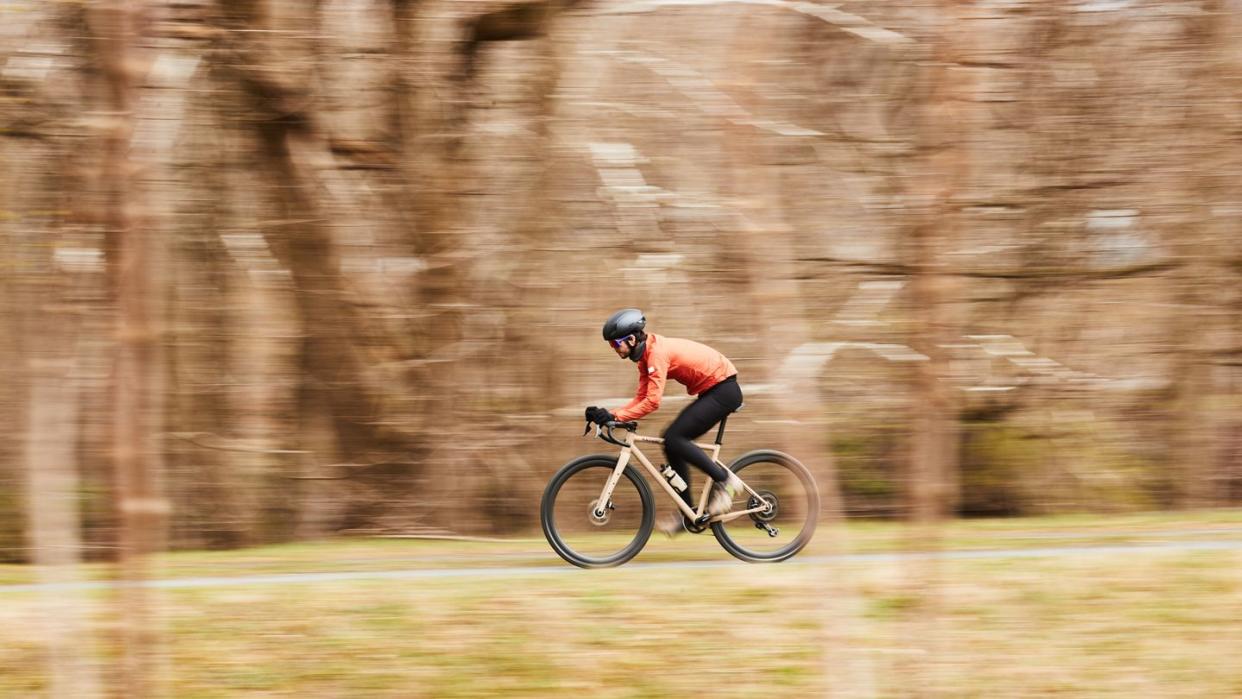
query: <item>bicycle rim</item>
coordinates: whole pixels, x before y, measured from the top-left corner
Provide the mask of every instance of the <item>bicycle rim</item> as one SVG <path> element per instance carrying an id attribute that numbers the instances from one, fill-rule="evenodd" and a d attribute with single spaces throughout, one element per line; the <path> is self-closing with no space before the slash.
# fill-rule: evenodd
<path id="1" fill-rule="evenodd" d="M 736 461 L 730 468 L 771 505 L 771 512 L 742 516 L 727 522 L 711 524 L 713 533 L 722 547 L 737 558 L 752 562 L 773 562 L 787 559 L 802 549 L 810 540 L 816 525 L 820 505 L 818 493 L 810 472 L 800 463 L 788 455 L 773 451 L 747 453 Z M 734 510 L 749 509 L 759 504 L 758 499 L 748 493 L 735 499 Z"/>
<path id="2" fill-rule="evenodd" d="M 545 536 L 554 550 L 566 561 L 584 568 L 616 566 L 628 561 L 641 550 L 650 536 L 653 525 L 654 502 L 647 484 L 629 466 L 623 472 L 601 517 L 596 512 L 598 498 L 616 465 L 616 457 L 597 456 L 580 459 L 563 467 L 548 485 L 543 498 L 541 517 Z"/>

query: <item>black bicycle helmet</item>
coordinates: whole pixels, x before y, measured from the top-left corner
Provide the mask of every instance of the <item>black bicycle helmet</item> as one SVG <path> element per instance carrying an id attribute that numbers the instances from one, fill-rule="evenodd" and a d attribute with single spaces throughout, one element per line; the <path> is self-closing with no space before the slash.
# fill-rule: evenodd
<path id="1" fill-rule="evenodd" d="M 602 333 L 605 340 L 610 341 L 618 340 L 637 333 L 645 328 L 646 320 L 642 310 L 634 308 L 628 308 L 617 311 L 608 318 L 603 327 Z M 644 337 L 631 351 L 628 358 L 637 363 L 645 351 L 646 341 Z"/>
<path id="2" fill-rule="evenodd" d="M 617 311 L 610 316 L 603 326 L 603 338 L 609 341 L 618 340 L 644 329 L 646 320 L 641 310 L 634 308 L 628 308 Z"/>

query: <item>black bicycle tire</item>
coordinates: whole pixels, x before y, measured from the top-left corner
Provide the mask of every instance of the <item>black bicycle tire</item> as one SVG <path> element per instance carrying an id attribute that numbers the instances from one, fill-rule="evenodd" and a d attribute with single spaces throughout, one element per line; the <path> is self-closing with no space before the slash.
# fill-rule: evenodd
<path id="1" fill-rule="evenodd" d="M 730 470 L 736 473 L 742 471 L 749 465 L 761 462 L 772 462 L 781 463 L 795 473 L 806 488 L 811 501 L 808 505 L 808 521 L 795 539 L 788 545 L 770 553 L 754 553 L 736 544 L 728 534 L 722 523 L 712 522 L 711 527 L 716 540 L 728 553 L 741 560 L 754 563 L 768 563 L 784 561 L 801 551 L 810 541 L 814 534 L 818 520 L 820 501 L 817 487 L 809 469 L 795 458 L 785 453 L 773 450 L 756 450 L 742 455 L 730 465 Z"/>
<path id="2" fill-rule="evenodd" d="M 557 493 L 567 480 L 580 471 L 590 467 L 605 466 L 615 467 L 618 457 L 602 454 L 597 454 L 577 458 L 562 466 L 550 480 L 542 496 L 540 512 L 542 530 L 550 546 L 565 561 L 582 568 L 601 568 L 618 566 L 630 560 L 644 548 L 653 531 L 655 506 L 653 496 L 647 483 L 632 466 L 627 465 L 622 474 L 637 487 L 642 505 L 642 517 L 637 535 L 629 545 L 616 554 L 603 558 L 585 556 L 574 551 L 555 530 L 552 514 Z"/>

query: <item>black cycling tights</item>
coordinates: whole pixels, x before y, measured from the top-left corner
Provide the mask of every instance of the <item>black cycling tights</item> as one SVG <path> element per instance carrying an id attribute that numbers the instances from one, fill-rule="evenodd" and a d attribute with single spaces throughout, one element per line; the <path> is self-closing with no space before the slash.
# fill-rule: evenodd
<path id="1" fill-rule="evenodd" d="M 709 475 L 717 482 L 724 482 L 728 477 L 728 471 L 718 465 L 702 450 L 693 444 L 694 440 L 700 437 L 725 417 L 739 408 L 743 401 L 742 392 L 735 379 L 730 377 L 703 393 L 680 413 L 663 433 L 665 454 L 674 469 L 689 485 L 690 481 L 687 463 L 692 464 Z M 681 494 L 687 503 L 691 503 L 690 487 Z"/>

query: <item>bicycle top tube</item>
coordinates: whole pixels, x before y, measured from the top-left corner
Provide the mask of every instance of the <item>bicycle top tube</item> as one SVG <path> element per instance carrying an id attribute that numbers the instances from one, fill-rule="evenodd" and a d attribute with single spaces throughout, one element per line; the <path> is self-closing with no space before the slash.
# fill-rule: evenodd
<path id="1" fill-rule="evenodd" d="M 638 442 L 662 444 L 666 441 L 662 438 L 637 434 L 638 422 L 634 421 L 624 422 L 610 421 L 598 426 L 597 436 L 602 440 L 621 447 L 628 447 L 631 443 Z M 617 428 L 624 429 L 631 433 L 628 442 L 617 438 L 611 431 Z M 700 448 L 709 451 L 713 448 L 719 448 L 722 444 L 706 444 L 695 442 L 693 443 Z"/>

